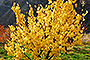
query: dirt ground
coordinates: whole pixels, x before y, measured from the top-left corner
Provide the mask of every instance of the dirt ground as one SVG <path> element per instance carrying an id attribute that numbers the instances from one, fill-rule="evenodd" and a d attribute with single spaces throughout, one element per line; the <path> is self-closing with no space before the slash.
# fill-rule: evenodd
<path id="1" fill-rule="evenodd" d="M 90 43 L 90 33 L 86 34 L 85 32 L 84 35 L 81 39 L 82 39 L 82 42 Z"/>

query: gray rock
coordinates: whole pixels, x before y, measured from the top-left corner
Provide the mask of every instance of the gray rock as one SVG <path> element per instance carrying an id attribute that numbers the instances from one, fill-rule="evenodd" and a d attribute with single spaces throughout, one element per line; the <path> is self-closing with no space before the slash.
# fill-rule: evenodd
<path id="1" fill-rule="evenodd" d="M 2 5 L 4 0 L 0 0 L 0 7 Z"/>
<path id="2" fill-rule="evenodd" d="M 27 4 L 25 3 L 28 1 L 30 4 L 35 5 L 33 4 L 43 3 L 44 4 L 48 1 L 43 0 L 45 1 L 40 0 L 0 0 L 0 25 L 5 25 L 6 26 L 14 23 L 15 21 L 15 17 L 14 13 L 10 10 L 12 9 L 10 9 L 14 1 L 15 2 L 16 2 L 20 4 L 21 9 L 24 14 L 25 14 L 25 12 L 29 10 L 29 8 Z"/>

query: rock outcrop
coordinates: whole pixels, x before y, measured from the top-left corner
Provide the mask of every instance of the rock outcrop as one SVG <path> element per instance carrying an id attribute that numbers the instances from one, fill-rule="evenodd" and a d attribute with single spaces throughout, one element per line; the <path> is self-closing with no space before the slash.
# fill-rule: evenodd
<path id="1" fill-rule="evenodd" d="M 29 9 L 28 5 L 25 3 L 28 2 L 32 5 L 37 4 L 41 4 L 41 3 L 45 5 L 47 2 L 46 0 L 0 0 L 0 25 L 5 25 L 7 28 L 7 24 L 8 25 L 14 24 L 15 26 L 15 16 L 13 12 L 10 10 L 12 9 L 10 9 L 14 1 L 15 2 L 16 2 L 20 4 L 21 9 L 24 14 L 25 14 L 25 11 L 26 13 Z"/>

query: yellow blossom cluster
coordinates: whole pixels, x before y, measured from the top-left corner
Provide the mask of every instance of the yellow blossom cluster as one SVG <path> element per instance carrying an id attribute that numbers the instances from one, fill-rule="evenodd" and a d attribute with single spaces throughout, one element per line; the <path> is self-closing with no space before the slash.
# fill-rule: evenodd
<path id="1" fill-rule="evenodd" d="M 59 60 L 62 59 L 58 56 L 62 55 L 60 53 L 60 51 L 62 51 L 66 52 L 65 47 L 62 46 L 66 46 L 68 49 L 68 47 L 73 46 L 76 44 L 81 44 L 81 40 L 83 40 L 79 38 L 81 38 L 83 34 L 80 33 L 83 33 L 84 28 L 84 26 L 82 30 L 81 27 L 82 22 L 80 24 L 80 21 L 82 17 L 83 19 L 82 21 L 85 21 L 84 17 L 87 13 L 87 11 L 85 15 L 83 13 L 83 16 L 79 14 L 78 15 L 74 8 L 72 4 L 76 2 L 76 0 L 69 0 L 64 3 L 64 0 L 57 0 L 53 2 L 51 1 L 53 0 L 47 0 L 49 1 L 49 5 L 46 5 L 44 9 L 42 5 L 40 5 L 37 9 L 38 16 L 36 17 L 32 14 L 34 13 L 33 9 L 29 3 L 29 5 L 30 9 L 28 14 L 30 15 L 27 17 L 28 21 L 27 20 L 28 24 L 28 28 L 25 23 L 26 22 L 25 15 L 22 13 L 21 12 L 18 2 L 16 6 L 14 5 L 17 3 L 13 3 L 13 5 L 11 9 L 13 10 L 16 16 L 17 26 L 16 25 L 16 30 L 15 29 L 15 27 L 11 25 L 12 26 L 9 26 L 11 30 L 11 31 L 15 31 L 16 32 L 11 33 L 11 36 L 10 37 L 12 38 L 9 42 L 8 44 L 5 44 L 5 48 L 8 52 L 8 55 L 12 55 L 13 57 L 13 59 L 23 59 L 21 58 L 28 60 L 32 58 L 34 55 L 34 60 L 35 60 L 36 57 L 36 60 L 40 60 L 43 56 L 43 60 L 46 59 L 51 59 L 55 58 L 56 60 L 59 59 Z M 74 41 L 70 44 L 71 43 L 66 43 L 68 40 L 72 40 L 69 38 L 73 38 Z M 26 53 L 30 54 L 31 52 L 31 56 L 26 56 Z M 75 3 L 76 7 L 78 6 Z M 37 18 L 37 22 L 35 21 Z"/>

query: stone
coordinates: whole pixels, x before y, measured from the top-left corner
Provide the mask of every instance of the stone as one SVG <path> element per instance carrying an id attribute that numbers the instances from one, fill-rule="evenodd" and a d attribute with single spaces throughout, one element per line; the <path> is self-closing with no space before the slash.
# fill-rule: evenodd
<path id="1" fill-rule="evenodd" d="M 13 12 L 10 10 L 12 9 L 10 9 L 14 1 L 15 2 L 16 2 L 20 4 L 21 9 L 24 14 L 25 14 L 25 11 L 26 13 L 29 9 L 28 5 L 25 3 L 28 2 L 32 5 L 37 4 L 41 4 L 39 3 L 46 4 L 48 2 L 45 0 L 41 1 L 43 0 L 0 0 L 0 25 L 4 25 L 6 28 L 9 24 L 10 25 L 14 23 L 15 25 L 15 16 Z"/>

